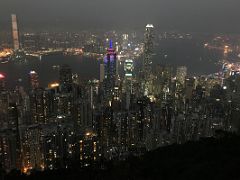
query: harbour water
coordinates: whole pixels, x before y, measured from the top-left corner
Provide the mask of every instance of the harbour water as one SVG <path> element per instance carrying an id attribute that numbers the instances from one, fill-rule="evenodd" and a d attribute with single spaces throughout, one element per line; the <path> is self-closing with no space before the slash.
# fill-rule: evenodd
<path id="1" fill-rule="evenodd" d="M 68 64 L 72 68 L 72 72 L 79 74 L 80 79 L 86 80 L 88 79 L 99 78 L 99 68 L 100 60 L 94 57 L 74 56 L 59 54 L 55 54 L 53 55 L 44 56 L 40 59 L 34 58 L 30 58 L 27 63 L 20 63 L 20 64 L 11 62 L 0 64 L 0 72 L 6 76 L 7 84 L 8 87 L 13 88 L 19 83 L 25 86 L 28 84 L 29 79 L 28 73 L 33 70 L 37 72 L 39 76 L 40 85 L 45 88 L 49 83 L 53 82 L 58 81 L 59 75 L 59 66 L 63 64 Z M 221 59 L 221 53 L 216 51 L 209 51 L 205 49 L 200 45 L 189 43 L 185 43 L 183 47 L 183 42 L 179 43 L 174 42 L 161 42 L 161 45 L 157 49 L 156 54 L 154 57 L 154 64 L 169 64 L 174 66 L 178 66 L 187 65 L 188 69 L 188 73 L 192 75 L 196 75 L 209 74 L 217 72 L 221 69 L 221 65 L 219 62 Z"/>
<path id="2" fill-rule="evenodd" d="M 98 78 L 99 74 L 99 60 L 94 58 L 79 56 L 65 56 L 60 54 L 58 55 L 54 55 L 44 56 L 40 59 L 34 58 L 29 58 L 26 63 L 17 63 L 9 62 L 4 64 L 0 64 L 0 72 L 4 74 L 6 78 L 7 84 L 8 87 L 13 88 L 17 84 L 21 84 L 25 87 L 29 81 L 29 72 L 33 70 L 37 72 L 39 76 L 40 85 L 45 88 L 49 83 L 53 82 L 58 81 L 59 75 L 59 67 L 63 64 L 68 64 L 72 68 L 72 72 L 80 75 L 80 79 L 85 79 Z"/>

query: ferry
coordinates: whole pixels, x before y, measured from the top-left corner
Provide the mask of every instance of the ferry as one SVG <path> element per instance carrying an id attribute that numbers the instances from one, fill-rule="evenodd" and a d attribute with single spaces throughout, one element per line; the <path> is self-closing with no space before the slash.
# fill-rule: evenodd
<path id="1" fill-rule="evenodd" d="M 8 57 L 0 57 L 0 64 L 4 64 L 8 63 L 10 58 Z"/>

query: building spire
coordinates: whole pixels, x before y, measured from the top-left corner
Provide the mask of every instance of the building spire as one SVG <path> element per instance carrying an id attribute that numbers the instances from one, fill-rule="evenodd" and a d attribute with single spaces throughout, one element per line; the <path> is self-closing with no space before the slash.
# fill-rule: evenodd
<path id="1" fill-rule="evenodd" d="M 110 38 L 109 44 L 109 48 L 112 49 L 113 47 L 113 42 Z"/>

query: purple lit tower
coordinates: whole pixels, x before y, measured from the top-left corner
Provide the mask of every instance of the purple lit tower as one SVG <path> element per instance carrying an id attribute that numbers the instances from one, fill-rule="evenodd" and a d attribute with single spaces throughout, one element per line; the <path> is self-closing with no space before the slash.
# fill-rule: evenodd
<path id="1" fill-rule="evenodd" d="M 113 47 L 111 39 L 110 42 L 110 46 L 107 50 L 107 53 L 104 58 L 104 79 L 105 93 L 108 99 L 112 97 L 112 93 L 115 85 L 116 74 L 117 60 L 117 55 L 114 48 Z"/>

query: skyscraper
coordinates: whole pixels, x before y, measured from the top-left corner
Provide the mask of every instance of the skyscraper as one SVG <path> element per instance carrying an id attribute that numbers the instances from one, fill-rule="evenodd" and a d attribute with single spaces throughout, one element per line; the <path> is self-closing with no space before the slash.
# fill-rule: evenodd
<path id="1" fill-rule="evenodd" d="M 113 49 L 112 42 L 111 40 L 110 43 L 110 47 L 108 48 L 106 56 L 104 58 L 104 88 L 106 96 L 107 99 L 111 99 L 113 90 L 115 85 L 116 76 L 117 60 L 117 55 L 115 51 L 115 49 Z"/>
<path id="2" fill-rule="evenodd" d="M 149 95 L 150 93 L 151 78 L 152 70 L 152 64 L 153 46 L 153 32 L 154 26 L 151 24 L 147 24 L 146 27 L 145 31 L 144 48 L 144 54 L 142 66 L 142 91 L 144 95 Z"/>
<path id="3" fill-rule="evenodd" d="M 123 50 L 127 50 L 128 48 L 128 43 L 129 39 L 128 38 L 128 34 L 123 34 L 122 37 L 123 37 L 122 42 L 122 48 Z"/>
<path id="4" fill-rule="evenodd" d="M 125 60 L 124 64 L 125 78 L 128 79 L 132 79 L 133 75 L 133 71 L 134 67 L 133 64 L 133 60 L 129 59 Z"/>
<path id="5" fill-rule="evenodd" d="M 11 15 L 12 19 L 12 30 L 13 40 L 13 44 L 14 50 L 18 50 L 20 47 L 19 39 L 19 35 L 17 21 L 17 16 L 14 14 Z"/>
<path id="6" fill-rule="evenodd" d="M 30 71 L 29 75 L 30 79 L 30 85 L 32 90 L 33 90 L 39 87 L 39 83 L 38 74 L 34 71 Z"/>
<path id="7" fill-rule="evenodd" d="M 5 76 L 2 74 L 0 74 L 0 91 L 6 90 L 5 89 Z"/>
<path id="8" fill-rule="evenodd" d="M 26 50 L 31 52 L 32 51 L 37 51 L 40 47 L 40 35 L 33 33 L 26 33 L 22 36 L 21 43 L 22 41 L 22 45 L 25 51 Z"/>
<path id="9" fill-rule="evenodd" d="M 133 72 L 134 67 L 133 64 L 133 60 L 129 59 L 127 59 L 126 61 L 125 59 L 124 66 L 124 73 L 125 71 L 124 84 L 126 86 L 124 86 L 126 94 L 126 109 L 129 109 L 130 103 L 130 97 L 132 93 L 132 88 Z"/>
<path id="10" fill-rule="evenodd" d="M 186 77 L 187 75 L 187 67 L 185 66 L 181 66 L 177 68 L 176 74 L 176 78 L 179 83 L 184 86 Z"/>
<path id="11" fill-rule="evenodd" d="M 67 65 L 65 64 L 61 66 L 59 73 L 60 84 L 60 88 L 61 92 L 65 93 L 69 93 L 72 89 L 72 85 L 73 81 L 72 76 L 72 72 L 71 68 Z"/>
<path id="12" fill-rule="evenodd" d="M 47 122 L 47 108 L 47 92 L 42 88 L 38 88 L 34 90 L 33 90 L 30 95 L 30 105 L 31 111 L 32 123 L 35 124 L 43 124 Z"/>
<path id="13" fill-rule="evenodd" d="M 104 64 L 100 64 L 100 82 L 102 83 L 104 79 Z"/>

